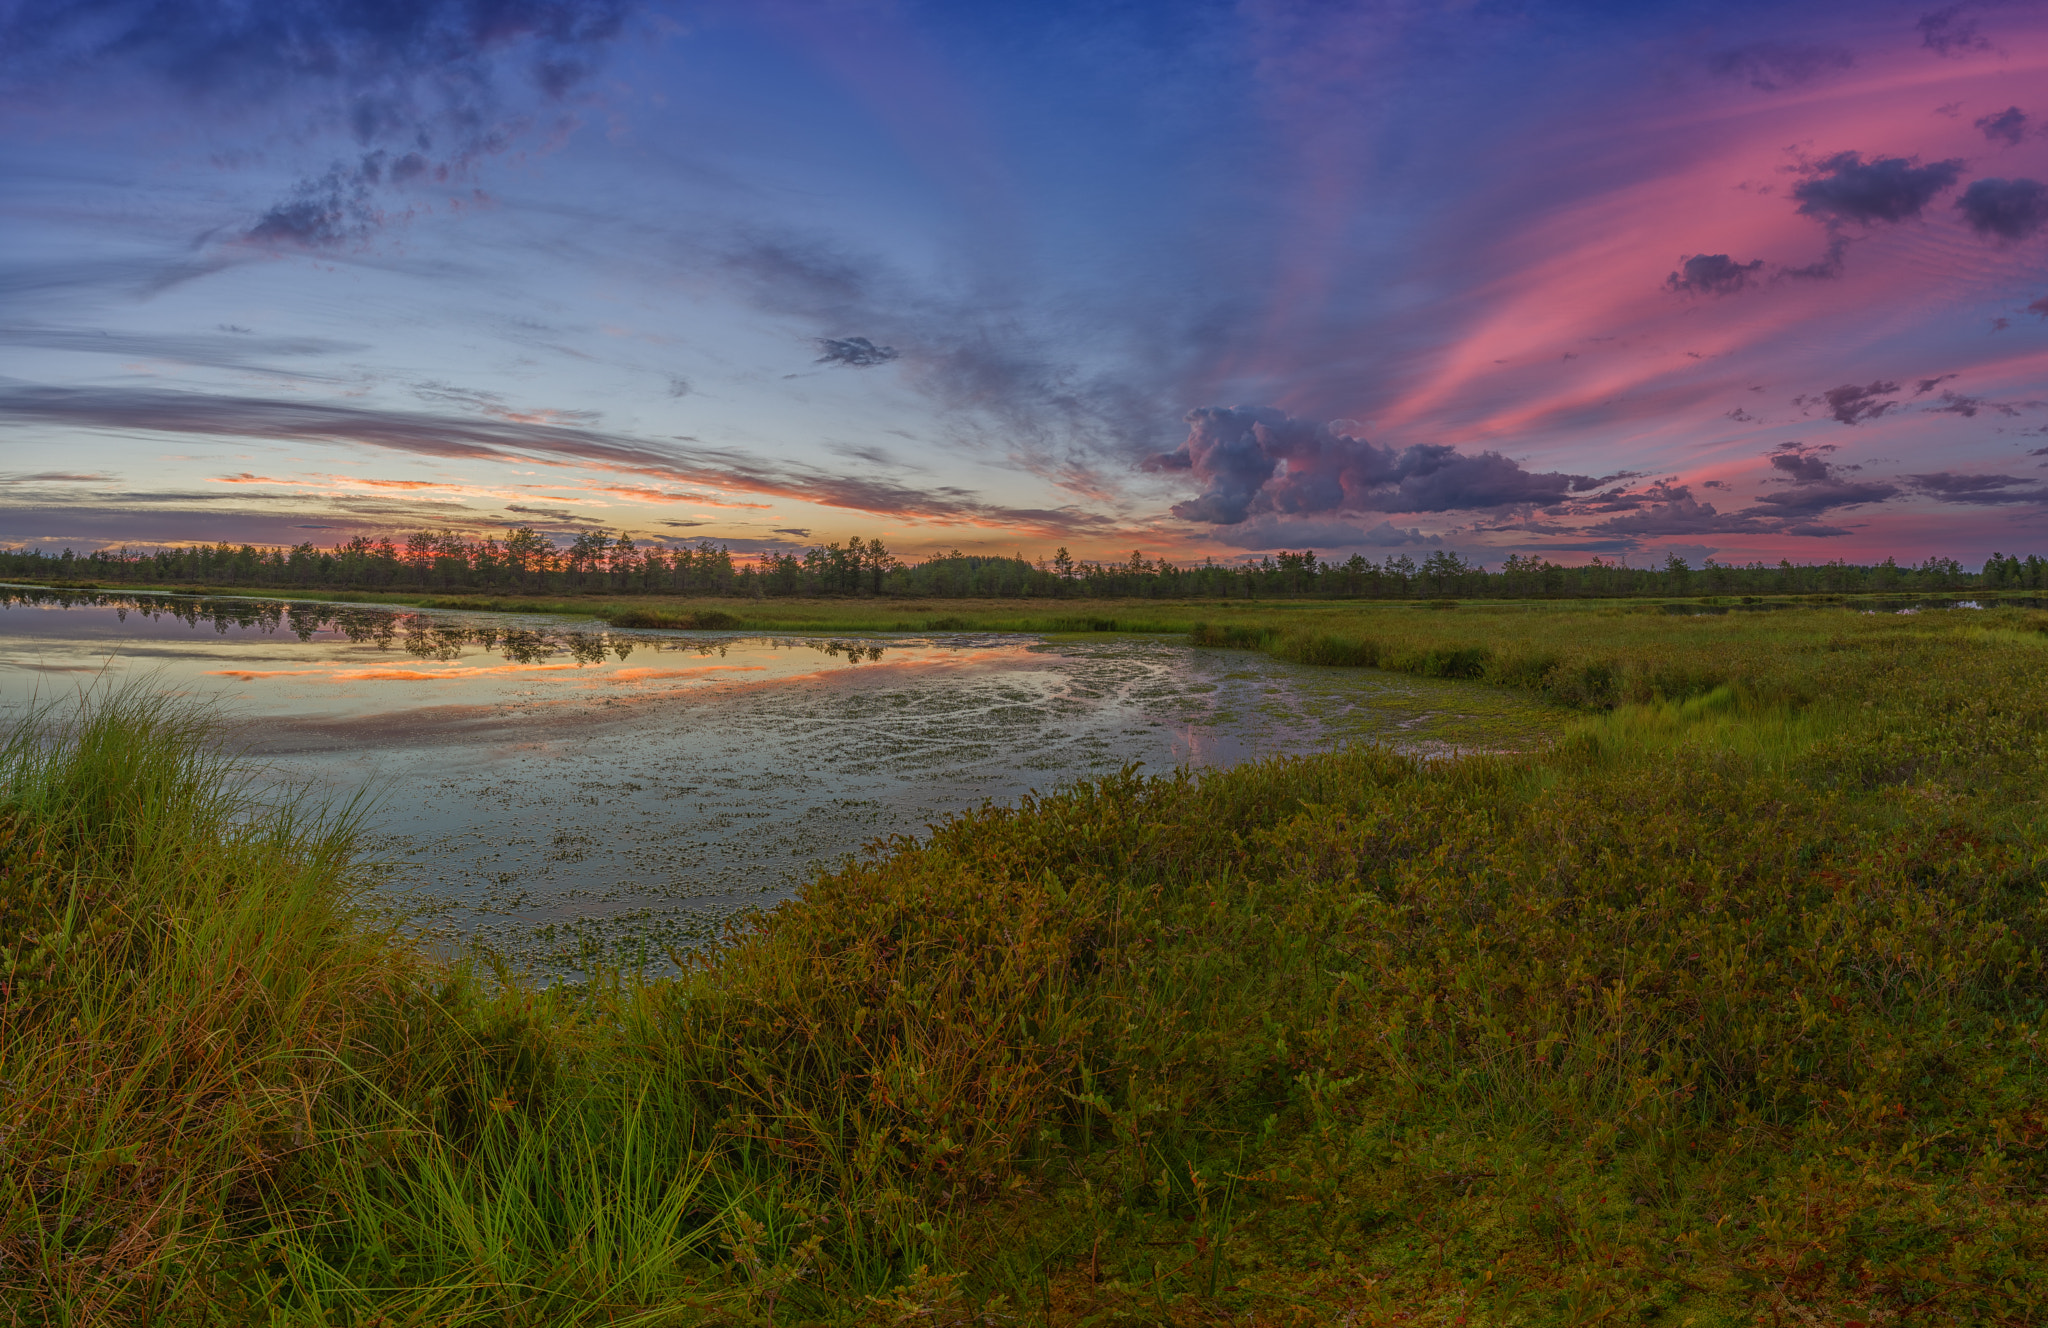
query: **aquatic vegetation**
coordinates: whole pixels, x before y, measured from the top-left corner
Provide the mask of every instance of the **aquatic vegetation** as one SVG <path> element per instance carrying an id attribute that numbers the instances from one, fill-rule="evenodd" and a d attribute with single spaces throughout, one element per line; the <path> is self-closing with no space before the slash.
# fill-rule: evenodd
<path id="1" fill-rule="evenodd" d="M 650 628 L 680 630 L 724 630 L 740 627 L 743 621 L 732 614 L 716 610 L 700 610 L 677 613 L 658 609 L 627 608 L 610 610 L 600 616 L 613 626 L 627 628 Z"/>
<path id="2" fill-rule="evenodd" d="M 618 972 L 575 988 L 534 989 L 488 963 L 438 964 L 349 907 L 348 822 L 248 804 L 188 716 L 128 697 L 109 700 L 68 729 L 24 729 L 5 754 L 7 992 L 0 1060 L 10 1107 L 0 1295 L 35 1319 L 306 1322 L 1210 1322 L 1501 1323 L 2038 1322 L 2046 1309 L 2048 1131 L 2039 1040 L 2048 1002 L 2046 614 L 2013 610 L 1866 616 L 1831 608 L 1711 617 L 1464 604 L 1449 614 L 1382 608 L 1212 623 L 1204 639 L 1316 660 L 1517 686 L 1577 706 L 1585 717 L 1543 752 L 1423 762 L 1373 747 L 1152 780 L 1130 771 L 878 845 L 660 981 Z"/>

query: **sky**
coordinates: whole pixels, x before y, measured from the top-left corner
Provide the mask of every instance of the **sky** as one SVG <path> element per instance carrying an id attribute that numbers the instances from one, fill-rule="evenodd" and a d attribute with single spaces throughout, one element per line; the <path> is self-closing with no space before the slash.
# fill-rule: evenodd
<path id="1" fill-rule="evenodd" d="M 1228 560 L 1275 551 L 1629 560 L 1855 562 L 2048 550 L 2048 4 L 2012 2 L 1199 1 L 676 0 L 0 0 L 0 545 L 48 547 L 330 543 L 420 530 L 613 532 L 762 553 L 863 536 L 913 560 L 943 551 Z"/>

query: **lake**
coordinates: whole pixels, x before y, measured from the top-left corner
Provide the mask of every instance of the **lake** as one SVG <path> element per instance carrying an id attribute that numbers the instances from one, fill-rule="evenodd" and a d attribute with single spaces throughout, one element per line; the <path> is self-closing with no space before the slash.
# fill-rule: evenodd
<path id="1" fill-rule="evenodd" d="M 786 898 L 809 874 L 884 836 L 909 833 L 989 799 L 1004 802 L 1135 764 L 1152 773 L 1381 740 L 1424 754 L 1528 746 L 1552 729 L 1553 711 L 1491 688 L 1365 671 L 1294 666 L 1254 652 L 1191 648 L 1180 637 L 945 634 L 828 637 L 611 629 L 563 616 L 406 610 L 276 599 L 0 589 L 0 706 L 10 718 L 93 685 L 131 683 L 216 703 L 236 743 L 271 777 L 333 796 L 372 792 L 365 844 L 388 899 L 449 950 L 480 942 L 539 972 L 573 973 L 596 961 L 640 963 L 715 937 L 727 918 Z"/>

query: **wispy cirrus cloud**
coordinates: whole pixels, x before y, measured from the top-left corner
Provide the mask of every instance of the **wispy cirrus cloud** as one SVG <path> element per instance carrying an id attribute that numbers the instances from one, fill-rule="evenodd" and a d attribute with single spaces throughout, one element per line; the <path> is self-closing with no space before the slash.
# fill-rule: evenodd
<path id="1" fill-rule="evenodd" d="M 1023 508 L 991 502 L 960 485 L 920 488 L 868 474 L 843 474 L 762 457 L 742 450 L 647 438 L 586 428 L 284 399 L 137 388 L 99 390 L 0 386 L 0 424 L 33 424 L 353 445 L 440 459 L 586 468 L 797 500 L 832 507 L 939 523 L 978 524 L 1058 534 L 1122 529 L 1116 518 L 1075 508 Z"/>
<path id="2" fill-rule="evenodd" d="M 0 326 L 0 344 L 129 359 L 157 360 L 200 367 L 285 373 L 302 376 L 303 370 L 277 370 L 273 362 L 358 354 L 371 349 L 367 343 L 306 336 L 261 336 L 242 331 L 218 331 L 175 334 L 116 331 L 99 328 L 69 328 L 27 324 Z"/>

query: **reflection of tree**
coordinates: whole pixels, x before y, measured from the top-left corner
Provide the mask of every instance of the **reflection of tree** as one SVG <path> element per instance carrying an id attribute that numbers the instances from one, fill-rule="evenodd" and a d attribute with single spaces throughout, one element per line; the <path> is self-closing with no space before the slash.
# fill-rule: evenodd
<path id="1" fill-rule="evenodd" d="M 578 664 L 598 665 L 612 655 L 622 661 L 649 641 L 613 631 L 564 631 L 470 623 L 423 613 L 352 605 L 333 606 L 197 596 L 141 595 L 68 589 L 0 588 L 0 604 L 110 607 L 124 623 L 131 612 L 153 620 L 168 616 L 196 630 L 207 625 L 223 636 L 231 630 L 274 632 L 284 625 L 302 643 L 326 633 L 351 643 L 387 650 L 398 644 L 415 658 L 443 661 L 457 660 L 468 646 L 497 653 L 508 662 L 531 665 L 565 653 Z M 726 653 L 725 641 L 674 643 L 702 655 Z"/>
<path id="2" fill-rule="evenodd" d="M 843 657 L 851 664 L 880 660 L 884 652 L 884 647 L 856 642 L 828 641 L 819 647 L 828 657 L 837 658 Z"/>

